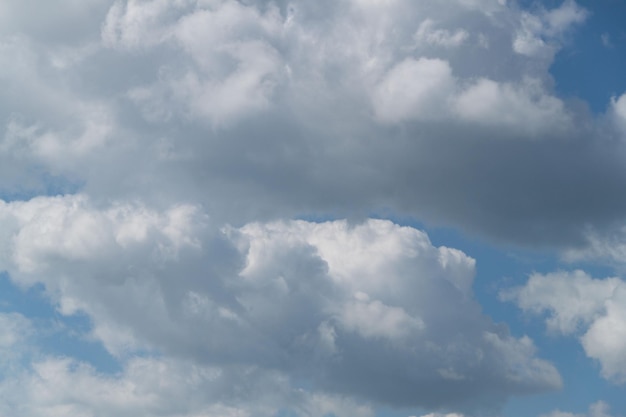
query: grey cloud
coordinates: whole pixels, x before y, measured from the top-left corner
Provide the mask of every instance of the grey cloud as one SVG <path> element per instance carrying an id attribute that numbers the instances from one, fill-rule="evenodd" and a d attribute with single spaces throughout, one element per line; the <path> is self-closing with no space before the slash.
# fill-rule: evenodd
<path id="1" fill-rule="evenodd" d="M 4 2 L 0 8 L 0 18 L 1 26 L 0 33 L 5 36 L 25 35 L 46 43 L 50 45 L 61 44 L 75 45 L 89 38 L 96 41 L 94 26 L 99 25 L 102 17 L 111 5 L 111 1 L 103 0 L 76 1 L 72 0 L 56 0 L 52 2 L 41 3 L 34 0 Z"/>
<path id="2" fill-rule="evenodd" d="M 23 188 L 37 182 L 36 165 L 82 184 L 93 197 L 117 198 L 140 195 L 146 199 L 197 201 L 211 208 L 211 214 L 238 225 L 259 218 L 291 217 L 317 212 L 336 217 L 362 215 L 387 209 L 431 222 L 454 226 L 514 243 L 564 246 L 584 244 L 583 224 L 601 232 L 623 218 L 625 202 L 619 191 L 624 185 L 622 131 L 608 119 L 593 118 L 574 103 L 564 102 L 551 94 L 548 67 L 553 57 L 523 56 L 511 49 L 520 14 L 514 7 L 495 6 L 484 14 L 476 3 L 454 8 L 427 3 L 416 5 L 397 0 L 385 6 L 347 1 L 327 8 L 296 3 L 276 7 L 269 4 L 222 2 L 208 8 L 193 3 L 115 2 L 102 29 L 105 42 L 70 67 L 55 69 L 36 37 L 14 46 L 31 58 L 24 64 L 30 70 L 4 74 L 6 82 L 42 85 L 12 111 L 31 138 L 21 138 L 21 164 L 10 163 L 18 152 L 9 146 L 11 131 L 5 134 L 5 158 Z M 462 27 L 469 33 L 465 48 L 414 49 L 414 35 L 426 17 L 451 30 Z M 432 94 L 416 95 L 426 79 L 418 69 L 400 71 L 402 64 L 435 60 L 450 69 L 443 88 L 432 89 Z M 57 137 L 59 157 L 43 145 Z M 78 108 L 56 117 L 61 108 Z M 404 101 L 393 94 L 410 93 Z M 101 124 L 97 131 L 85 120 Z M 562 13 L 574 6 L 567 2 Z"/>

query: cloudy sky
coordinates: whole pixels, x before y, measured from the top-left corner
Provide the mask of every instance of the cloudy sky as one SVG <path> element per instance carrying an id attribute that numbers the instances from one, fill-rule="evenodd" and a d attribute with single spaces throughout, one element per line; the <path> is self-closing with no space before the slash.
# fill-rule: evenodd
<path id="1" fill-rule="evenodd" d="M 626 417 L 626 104 L 626 2 L 620 0 L 90 0 L 2 0 L 0 8 L 0 417 Z"/>

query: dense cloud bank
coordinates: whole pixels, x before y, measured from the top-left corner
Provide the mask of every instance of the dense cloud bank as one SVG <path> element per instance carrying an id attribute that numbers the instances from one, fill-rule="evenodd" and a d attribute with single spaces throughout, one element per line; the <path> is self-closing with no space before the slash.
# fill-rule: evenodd
<path id="1" fill-rule="evenodd" d="M 476 261 L 457 249 L 433 246 L 424 232 L 368 217 L 382 213 L 450 226 L 508 243 L 552 247 L 569 259 L 598 259 L 620 263 L 624 240 L 620 233 L 626 213 L 624 147 L 626 132 L 626 95 L 613 98 L 602 115 L 591 115 L 583 101 L 556 97 L 548 70 L 556 53 L 589 13 L 570 0 L 553 9 L 525 9 L 504 0 L 411 1 L 407 0 L 275 1 L 194 0 L 54 1 L 44 4 L 9 0 L 0 4 L 0 119 L 4 128 L 0 146 L 0 267 L 22 289 L 40 288 L 61 317 L 86 315 L 91 327 L 83 337 L 102 344 L 122 368 L 114 375 L 72 358 L 49 355 L 36 348 L 40 324 L 16 312 L 0 314 L 2 369 L 0 414 L 15 416 L 270 416 L 284 409 L 303 416 L 373 416 L 377 406 L 417 407 L 444 412 L 492 413 L 511 396 L 559 390 L 562 380 L 553 364 L 541 359 L 530 337 L 515 334 L 483 313 L 472 292 Z M 623 286 L 620 280 L 595 281 L 578 274 L 574 279 L 531 277 L 528 286 L 501 295 L 528 310 L 553 314 L 547 323 L 566 333 L 589 325 L 581 339 L 588 355 L 601 361 L 605 377 L 622 381 L 626 370 L 612 366 L 622 360 L 623 346 L 608 346 L 601 336 L 624 314 L 603 289 Z M 596 287 L 597 300 L 579 315 L 562 311 L 560 300 L 525 296 L 539 284 Z M 348 219 L 318 222 L 297 219 Z"/>

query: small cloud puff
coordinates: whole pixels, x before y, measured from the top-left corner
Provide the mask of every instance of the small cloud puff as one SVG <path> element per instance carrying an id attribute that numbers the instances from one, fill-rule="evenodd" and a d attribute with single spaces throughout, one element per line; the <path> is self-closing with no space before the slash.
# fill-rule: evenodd
<path id="1" fill-rule="evenodd" d="M 546 325 L 550 330 L 566 335 L 574 335 L 578 338 L 588 356 L 599 361 L 604 377 L 619 383 L 626 383 L 626 307 L 626 283 L 618 278 L 595 279 L 581 271 L 546 274 L 532 274 L 524 286 L 502 291 L 500 295 L 503 300 L 513 301 L 524 311 L 538 315 L 547 314 Z"/>

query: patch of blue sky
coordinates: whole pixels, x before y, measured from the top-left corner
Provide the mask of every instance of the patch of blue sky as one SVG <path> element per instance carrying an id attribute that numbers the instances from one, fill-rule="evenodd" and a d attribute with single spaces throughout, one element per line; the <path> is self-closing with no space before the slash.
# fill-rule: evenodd
<path id="1" fill-rule="evenodd" d="M 59 195 L 74 194 L 80 191 L 84 185 L 83 181 L 60 175 L 53 175 L 42 168 L 35 170 L 34 175 L 37 181 L 25 184 L 9 189 L 0 189 L 0 199 L 6 202 L 17 201 L 26 201 L 39 196 L 54 196 Z"/>
<path id="2" fill-rule="evenodd" d="M 109 354 L 100 342 L 87 338 L 92 326 L 90 319 L 85 315 L 80 313 L 69 316 L 61 315 L 50 302 L 42 285 L 36 285 L 26 289 L 19 288 L 13 284 L 6 273 L 1 273 L 0 278 L 0 311 L 7 313 L 12 312 L 19 313 L 30 320 L 37 331 L 33 341 L 35 349 L 43 354 L 62 357 L 68 357 L 91 364 L 94 368 L 103 373 L 118 373 L 121 369 L 121 365 L 118 360 Z"/>
<path id="3" fill-rule="evenodd" d="M 55 316 L 55 332 L 51 332 L 40 340 L 40 347 L 48 354 L 54 356 L 70 357 L 79 361 L 88 363 L 94 367 L 98 372 L 106 374 L 112 374 L 119 373 L 123 368 L 123 364 L 110 354 L 99 341 L 91 340 L 88 336 L 91 325 L 89 318 L 82 314 L 77 314 L 70 316 Z"/>
<path id="4" fill-rule="evenodd" d="M 504 407 L 502 415 L 508 417 L 517 417 L 540 416 L 556 409 L 577 414 L 584 415 L 591 404 L 601 400 L 607 403 L 618 416 L 626 409 L 626 400 L 623 387 L 600 377 L 599 365 L 587 357 L 576 340 L 572 338 L 565 339 L 560 337 L 554 337 L 544 334 L 540 341 L 536 336 L 534 339 L 540 350 L 540 356 L 553 362 L 562 376 L 564 388 L 559 392 L 512 398 Z"/>
<path id="5" fill-rule="evenodd" d="M 597 114 L 605 112 L 612 97 L 617 97 L 626 92 L 626 78 L 623 73 L 626 66 L 626 27 L 624 23 L 626 16 L 626 2 L 622 0 L 585 0 L 576 2 L 588 10 L 589 14 L 585 23 L 574 30 L 568 38 L 565 46 L 556 56 L 550 71 L 555 81 L 555 87 L 558 94 L 566 98 L 578 98 L 584 100 L 593 112 Z M 546 1 L 548 7 L 562 2 Z"/>
<path id="6" fill-rule="evenodd" d="M 300 215 L 295 217 L 295 220 L 301 220 L 314 223 L 319 223 L 330 222 L 343 219 L 343 217 L 335 215 L 328 213 L 305 213 L 307 214 Z"/>

